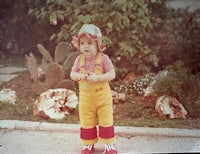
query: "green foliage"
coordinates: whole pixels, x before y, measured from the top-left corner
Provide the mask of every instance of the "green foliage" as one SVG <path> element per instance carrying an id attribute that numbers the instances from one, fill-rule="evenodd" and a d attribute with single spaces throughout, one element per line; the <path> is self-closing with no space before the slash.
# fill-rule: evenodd
<path id="1" fill-rule="evenodd" d="M 167 95 L 176 97 L 183 105 L 189 113 L 189 115 L 194 116 L 199 116 L 200 110 L 200 97 L 199 93 L 200 89 L 200 81 L 199 74 L 195 75 L 192 75 L 188 73 L 188 69 L 184 66 L 182 62 L 178 62 L 168 67 L 167 69 L 169 73 L 165 76 L 156 80 L 156 82 L 153 86 L 154 92 L 158 95 Z"/>
<path id="2" fill-rule="evenodd" d="M 181 102 L 188 112 L 188 114 L 192 117 L 198 117 L 200 113 L 200 93 L 199 95 L 200 87 L 200 73 L 195 74 L 197 75 L 190 74 L 187 67 L 181 61 L 177 61 L 177 62 L 173 64 L 168 66 L 165 70 L 161 71 L 157 74 L 151 73 L 146 74 L 142 76 L 135 78 L 127 84 L 125 82 L 121 81 L 113 82 L 111 85 L 112 89 L 118 92 L 122 92 L 126 94 L 126 96 L 140 95 L 144 96 L 146 93 L 148 96 L 148 93 L 153 94 L 157 96 L 166 95 L 171 96 L 176 98 Z"/>
<path id="3" fill-rule="evenodd" d="M 30 16 L 29 18 L 26 13 L 27 7 L 25 1 L 26 0 L 20 0 L 16 1 L 10 0 L 6 0 L 8 1 L 0 1 L 0 12 L 1 16 L 0 25 L 0 52 L 7 54 L 9 53 L 16 54 L 25 52 L 25 50 L 29 49 L 31 44 L 32 38 L 29 37 L 29 34 L 32 34 L 32 31 L 28 28 L 32 26 L 31 25 L 32 20 L 30 20 Z"/>
<path id="4" fill-rule="evenodd" d="M 199 14 L 200 10 L 199 9 L 195 11 L 190 12 L 185 9 L 174 10 L 166 7 L 165 2 L 157 1 L 148 5 L 150 16 L 151 14 L 151 19 L 153 27 L 151 30 L 146 33 L 145 41 L 151 49 L 155 51 L 159 57 L 159 64 L 160 69 L 165 68 L 165 66 L 171 64 L 180 59 L 188 66 L 190 72 L 195 74 L 200 71 L 200 51 L 199 53 L 200 47 L 200 40 L 199 33 L 200 29 L 199 18 Z"/>
<path id="5" fill-rule="evenodd" d="M 53 33 L 50 40 L 54 40 L 58 42 L 63 41 L 71 42 L 72 36 L 77 34 L 81 26 L 86 23 L 92 23 L 100 27 L 104 36 L 103 41 L 108 48 L 106 52 L 110 55 L 114 63 L 117 68 L 117 73 L 119 77 L 123 77 L 129 72 L 134 71 L 140 73 L 145 73 L 151 71 L 152 66 L 157 66 L 157 57 L 155 53 L 148 46 L 143 43 L 142 39 L 147 29 L 151 26 L 150 19 L 147 7 L 143 2 L 138 0 L 134 1 L 124 0 L 117 1 L 113 0 L 100 1 L 94 0 L 78 0 L 74 1 L 56 0 L 46 0 L 46 6 L 39 9 L 33 8 L 29 10 L 29 14 L 34 15 L 38 19 L 42 20 L 49 19 L 49 23 L 58 28 L 57 32 Z M 120 57 L 120 60 L 116 58 L 116 57 Z M 119 65 L 123 63 L 123 65 Z"/>

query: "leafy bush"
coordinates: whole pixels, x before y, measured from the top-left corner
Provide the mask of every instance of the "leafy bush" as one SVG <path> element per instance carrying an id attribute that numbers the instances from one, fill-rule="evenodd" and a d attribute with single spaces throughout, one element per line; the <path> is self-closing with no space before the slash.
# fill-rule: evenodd
<path id="1" fill-rule="evenodd" d="M 191 13 L 186 10 L 174 10 L 166 7 L 167 1 L 160 1 L 150 2 L 144 5 L 144 1 L 131 1 L 125 0 L 117 1 L 113 0 L 109 1 L 83 0 L 72 1 L 58 0 L 47 0 L 45 5 L 39 8 L 35 7 L 29 9 L 29 14 L 35 16 L 38 20 L 45 21 L 49 20 L 49 22 L 54 29 L 50 38 L 53 41 L 58 43 L 62 41 L 71 42 L 72 35 L 76 34 L 80 28 L 84 23 L 93 23 L 100 27 L 104 36 L 104 42 L 108 48 L 106 53 L 110 55 L 116 67 L 118 77 L 123 78 L 128 72 L 134 72 L 137 74 L 145 74 L 153 71 L 155 72 L 164 69 L 167 65 L 171 64 L 180 59 L 181 59 L 188 65 L 191 72 L 195 74 L 199 71 L 199 63 L 198 59 L 200 58 L 199 50 L 200 48 L 199 43 L 199 10 Z"/>
<path id="2" fill-rule="evenodd" d="M 167 67 L 167 69 L 169 73 L 156 81 L 153 86 L 154 92 L 158 95 L 167 95 L 176 97 L 184 106 L 188 112 L 190 116 L 199 116 L 200 110 L 200 93 L 199 95 L 200 87 L 200 80 L 199 76 L 200 74 L 194 75 L 189 74 L 188 69 L 184 66 L 182 62 L 178 62 L 174 64 Z"/>
<path id="3" fill-rule="evenodd" d="M 50 24 L 56 28 L 60 30 L 52 34 L 51 39 L 57 42 L 64 41 L 71 42 L 72 36 L 78 33 L 78 31 L 83 24 L 88 23 L 92 23 L 100 27 L 104 36 L 103 40 L 108 48 L 106 52 L 109 56 L 110 55 L 116 67 L 117 73 L 120 78 L 125 76 L 129 72 L 144 73 L 152 71 L 152 66 L 156 67 L 158 60 L 156 55 L 147 45 L 143 43 L 142 38 L 144 37 L 146 30 L 151 26 L 149 14 L 148 10 L 146 6 L 143 1 L 136 1 L 122 0 L 118 1 L 114 0 L 108 0 L 104 1 L 100 0 L 79 0 L 75 1 L 55 0 L 47 0 L 45 6 L 40 9 L 36 8 L 29 9 L 29 14 L 34 16 L 38 19 L 42 20 L 49 19 Z"/>
<path id="4" fill-rule="evenodd" d="M 151 16 L 152 24 L 153 28 L 146 34 L 145 41 L 149 46 L 152 50 L 156 52 L 159 58 L 159 62 L 158 64 L 160 69 L 166 68 L 164 67 L 175 62 L 178 60 L 182 60 L 188 67 L 190 73 L 195 74 L 200 71 L 200 51 L 199 53 L 200 47 L 200 39 L 199 35 L 200 25 L 199 15 L 200 9 L 190 12 L 186 9 L 181 9 L 175 10 L 171 8 L 167 8 L 165 4 L 168 1 L 156 1 L 156 2 L 148 4 L 149 12 Z"/>
<path id="5" fill-rule="evenodd" d="M 150 92 L 150 93 L 155 95 L 156 96 L 166 95 L 171 96 L 176 98 L 181 102 L 188 112 L 189 115 L 193 117 L 197 116 L 198 118 L 200 111 L 200 93 L 199 95 L 200 87 L 200 73 L 195 74 L 197 75 L 190 74 L 187 67 L 181 61 L 177 61 L 177 62 L 173 64 L 168 66 L 165 70 L 163 70 L 156 74 L 152 73 L 149 73 L 145 75 L 135 78 L 133 78 L 127 85 L 126 83 L 122 81 L 114 82 L 111 84 L 113 90 L 124 93 L 128 96 L 133 96 L 138 95 L 145 96 L 146 92 Z"/>

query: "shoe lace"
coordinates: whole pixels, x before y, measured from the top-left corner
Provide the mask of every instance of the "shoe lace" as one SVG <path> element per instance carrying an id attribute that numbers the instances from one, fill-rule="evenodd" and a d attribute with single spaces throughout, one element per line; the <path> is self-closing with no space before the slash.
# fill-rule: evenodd
<path id="1" fill-rule="evenodd" d="M 93 147 L 93 145 L 85 145 L 84 144 L 83 149 L 87 149 L 91 151 Z"/>
<path id="2" fill-rule="evenodd" d="M 112 150 L 116 150 L 115 146 L 112 142 L 112 144 L 106 144 L 105 146 L 105 150 L 109 151 Z"/>

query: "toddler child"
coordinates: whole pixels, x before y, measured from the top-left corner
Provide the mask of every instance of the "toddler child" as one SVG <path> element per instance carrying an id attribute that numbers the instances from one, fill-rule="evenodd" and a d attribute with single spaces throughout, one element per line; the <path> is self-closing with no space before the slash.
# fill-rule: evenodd
<path id="1" fill-rule="evenodd" d="M 104 54 L 103 52 L 106 48 L 102 43 L 102 35 L 100 29 L 96 26 L 92 24 L 84 24 L 77 35 L 73 37 L 72 44 L 82 53 L 76 59 L 72 67 L 70 74 L 71 79 L 79 83 L 79 115 L 81 128 L 80 129 L 80 135 L 83 145 L 82 154 L 88 154 L 93 153 L 94 149 L 94 145 L 98 140 L 105 144 L 105 154 L 117 154 L 116 148 L 113 142 L 114 142 L 115 138 L 113 122 L 113 109 L 111 89 L 110 90 L 109 82 L 115 78 L 115 72 L 114 67 L 108 55 Z M 98 123 L 99 127 L 97 132 L 97 117 L 98 119 Z"/>

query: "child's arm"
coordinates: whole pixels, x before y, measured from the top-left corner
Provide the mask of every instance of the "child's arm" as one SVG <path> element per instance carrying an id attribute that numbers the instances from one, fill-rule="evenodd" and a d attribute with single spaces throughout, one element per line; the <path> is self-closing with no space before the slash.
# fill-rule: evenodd
<path id="1" fill-rule="evenodd" d="M 116 75 L 114 68 L 109 71 L 103 74 L 98 75 L 98 81 L 110 81 L 114 79 Z"/>
<path id="2" fill-rule="evenodd" d="M 99 82 L 108 81 L 108 82 L 114 79 L 116 75 L 115 72 L 114 68 L 109 71 L 103 74 L 97 75 L 94 73 L 89 73 L 88 78 L 87 76 L 87 80 L 94 82 Z"/>
<path id="3" fill-rule="evenodd" d="M 71 71 L 70 74 L 70 78 L 75 81 L 85 80 L 86 79 L 88 75 L 86 74 L 79 73 L 77 72 Z"/>

